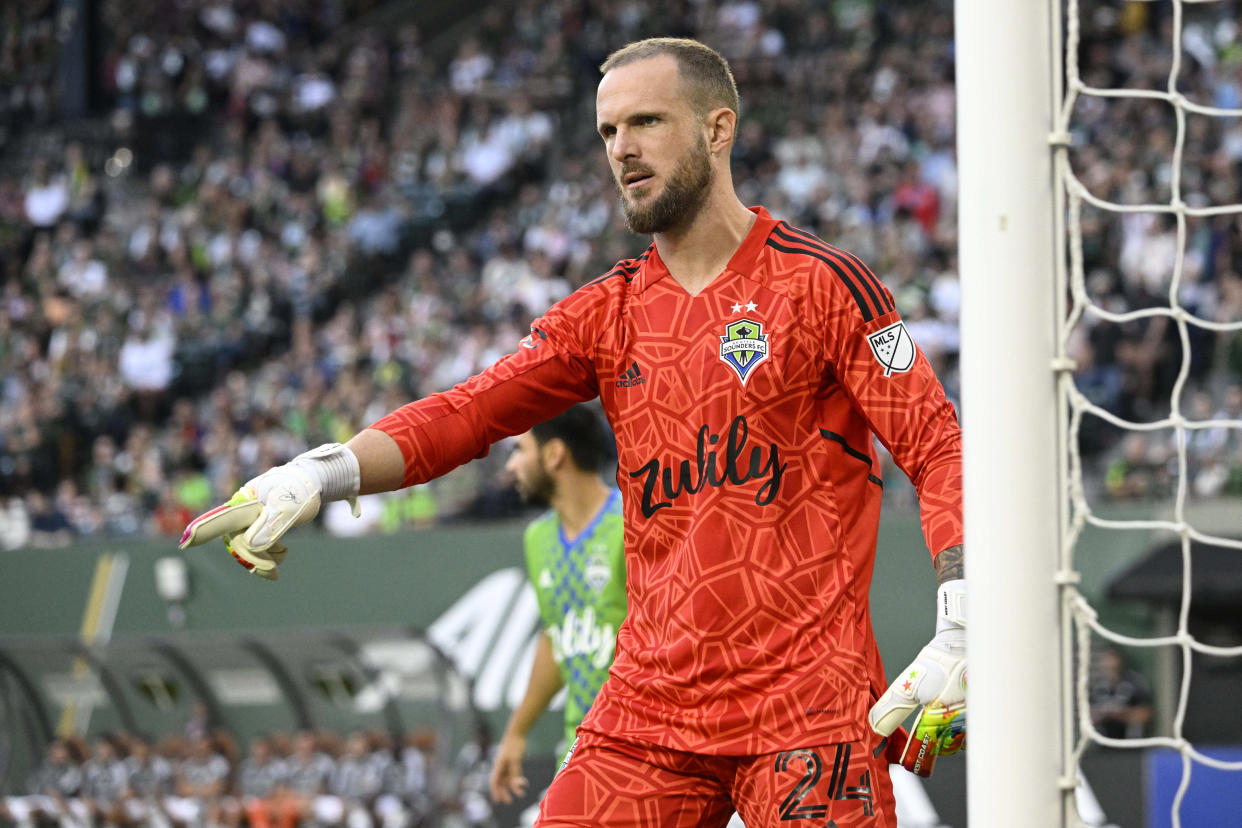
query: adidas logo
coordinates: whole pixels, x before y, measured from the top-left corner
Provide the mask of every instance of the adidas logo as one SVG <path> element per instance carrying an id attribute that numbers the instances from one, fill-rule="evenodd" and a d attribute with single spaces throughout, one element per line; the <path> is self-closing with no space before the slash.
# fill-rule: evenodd
<path id="1" fill-rule="evenodd" d="M 615 383 L 617 388 L 626 388 L 638 386 L 647 383 L 647 378 L 642 372 L 636 360 L 631 366 Z"/>

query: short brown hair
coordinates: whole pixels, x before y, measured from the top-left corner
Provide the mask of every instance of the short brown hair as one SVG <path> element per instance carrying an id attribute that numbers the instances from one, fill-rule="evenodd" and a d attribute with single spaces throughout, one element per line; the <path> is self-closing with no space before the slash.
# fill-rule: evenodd
<path id="1" fill-rule="evenodd" d="M 735 80 L 727 62 L 719 53 L 699 41 L 686 38 L 654 37 L 631 43 L 612 53 L 599 68 L 602 74 L 631 63 L 662 55 L 669 55 L 677 61 L 680 76 L 687 89 L 688 96 L 695 111 L 700 115 L 717 108 L 727 108 L 740 115 L 740 104 Z"/>

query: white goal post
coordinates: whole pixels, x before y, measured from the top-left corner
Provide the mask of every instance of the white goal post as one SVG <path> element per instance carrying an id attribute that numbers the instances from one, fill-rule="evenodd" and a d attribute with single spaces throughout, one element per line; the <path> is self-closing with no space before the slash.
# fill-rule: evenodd
<path id="1" fill-rule="evenodd" d="M 1191 268 L 1189 222 L 1242 217 L 1242 203 L 1203 185 L 1205 148 L 1217 141 L 1235 162 L 1242 152 L 1224 140 L 1242 116 L 1235 97 L 1217 97 L 1204 83 L 1216 59 L 1203 34 L 1214 25 L 1219 48 L 1239 42 L 1231 4 L 1214 0 L 1172 0 L 1151 30 L 1126 34 L 1168 69 L 1099 86 L 1098 59 L 1080 67 L 1080 48 L 1100 21 L 1075 0 L 957 0 L 956 19 L 963 418 L 967 564 L 972 596 L 968 617 L 969 673 L 968 812 L 973 824 L 1039 828 L 1103 823 L 1105 816 L 1078 809 L 1081 760 L 1088 749 L 1146 751 L 1145 759 L 1180 758 L 1180 779 L 1173 795 L 1147 780 L 1148 807 L 1165 811 L 1170 825 L 1225 824 L 1204 809 L 1236 813 L 1235 782 L 1190 789 L 1196 769 L 1242 773 L 1242 760 L 1212 750 L 1215 734 L 1187 727 L 1193 657 L 1242 658 L 1242 645 L 1191 634 L 1193 544 L 1242 551 L 1235 524 L 1192 516 L 1190 447 L 1207 428 L 1242 435 L 1242 418 L 1230 407 L 1211 413 L 1187 404 L 1187 391 L 1210 398 L 1230 378 L 1192 376 L 1192 332 L 1239 335 L 1242 321 L 1227 303 L 1195 305 L 1193 288 L 1205 271 Z M 1116 532 L 1173 534 L 1181 541 L 1181 592 L 1176 629 L 1138 638 L 1109 627 L 1077 584 L 1081 531 L 1088 527 Z M 1132 324 L 1162 318 L 1179 339 L 1181 359 L 1168 399 L 1168 415 L 1158 419 L 1110 410 L 1077 386 L 1071 340 L 1092 326 Z M 1091 120 L 1112 102 L 1124 109 L 1142 101 L 1167 104 L 1174 120 L 1164 182 L 1124 194 L 1076 173 L 1071 157 L 1075 142 L 1091 142 Z M 1174 490 L 1147 500 L 1151 518 L 1110 519 L 1096 512 L 1087 489 L 1079 434 L 1085 417 L 1123 432 L 1172 435 L 1161 439 Z M 1177 711 L 1151 734 L 1116 738 L 1102 732 L 1092 719 L 1090 693 L 1094 640 L 1151 651 L 1167 665 L 1181 658 L 1180 684 L 1168 670 L 1162 703 Z M 1168 218 L 1173 256 L 1156 260 L 1159 300 L 1096 297 L 1088 286 L 1083 209 L 1126 230 L 1125 217 Z M 1123 262 L 1111 253 L 1103 267 L 1127 276 Z M 1221 492 L 1196 483 L 1195 496 L 1210 498 Z"/>
<path id="2" fill-rule="evenodd" d="M 1063 640 L 1069 627 L 1062 617 L 1057 576 L 1062 497 L 1056 353 L 1059 313 L 1055 269 L 1059 266 L 1055 232 L 1059 201 L 1054 184 L 1052 132 L 1060 78 L 1055 55 L 1060 12 L 1055 2 L 1023 0 L 957 0 L 955 5 L 960 277 L 962 286 L 961 353 L 966 569 L 969 585 L 968 815 L 971 825 L 1044 828 L 1071 824 L 1072 790 L 1060 785 L 1067 714 L 1060 705 Z"/>

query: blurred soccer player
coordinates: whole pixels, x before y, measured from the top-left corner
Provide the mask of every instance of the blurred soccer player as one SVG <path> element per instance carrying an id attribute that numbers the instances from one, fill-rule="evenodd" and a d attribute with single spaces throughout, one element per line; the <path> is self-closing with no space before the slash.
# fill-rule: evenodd
<path id="1" fill-rule="evenodd" d="M 492 798 L 505 803 L 525 794 L 528 784 L 521 767 L 529 731 L 560 689 L 568 686 L 564 717 L 566 749 L 608 675 L 615 649 L 616 634 L 626 613 L 623 517 L 619 490 L 605 485 L 600 475 L 610 457 L 609 436 L 596 414 L 588 407 L 579 405 L 521 435 L 506 465 L 524 499 L 552 507 L 528 526 L 524 538 L 525 560 L 545 628 L 539 639 L 525 696 L 510 717 L 496 754 L 490 781 Z"/>
<path id="2" fill-rule="evenodd" d="M 908 765 L 923 773 L 939 749 L 961 746 L 965 681 L 960 435 L 955 412 L 925 357 L 907 333 L 884 286 L 857 258 L 738 200 L 728 164 L 740 109 L 732 74 L 720 55 L 693 40 L 653 39 L 629 45 L 605 61 L 596 99 L 597 125 L 631 230 L 655 236 L 647 250 L 584 286 L 536 320 L 516 351 L 458 387 L 403 406 L 349 441 L 317 448 L 248 482 L 228 503 L 192 522 L 182 541 L 187 546 L 225 535 L 231 553 L 248 569 L 271 578 L 286 552 L 280 536 L 315 516 L 320 502 L 421 483 L 487 452 L 489 445 L 598 395 L 616 436 L 626 529 L 628 607 L 611 672 L 541 806 L 540 825 L 712 826 L 725 823 L 735 806 L 749 828 L 783 825 L 893 826 L 896 818 L 885 765 L 886 739 L 907 715 L 923 708 Z M 868 600 L 881 500 L 874 437 L 882 442 L 919 491 L 925 538 L 940 580 L 934 638 L 888 689 L 870 621 Z"/>

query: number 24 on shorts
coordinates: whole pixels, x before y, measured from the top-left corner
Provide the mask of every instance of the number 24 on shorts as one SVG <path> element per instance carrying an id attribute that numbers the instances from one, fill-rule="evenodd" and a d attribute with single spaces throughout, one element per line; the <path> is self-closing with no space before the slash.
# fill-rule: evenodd
<path id="1" fill-rule="evenodd" d="M 775 769 L 777 773 L 799 772 L 803 774 L 792 790 L 783 800 L 780 806 L 781 821 L 803 819 L 822 819 L 828 816 L 830 809 L 827 804 L 815 804 L 820 798 L 811 793 L 821 791 L 819 784 L 823 776 L 823 762 L 818 754 L 808 749 L 797 749 L 776 754 Z M 874 814 L 870 770 L 861 771 L 857 785 L 847 785 L 847 774 L 853 745 L 847 743 L 837 745 L 831 773 L 826 791 L 834 801 L 849 800 L 861 800 L 865 817 Z"/>

